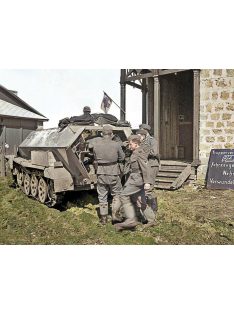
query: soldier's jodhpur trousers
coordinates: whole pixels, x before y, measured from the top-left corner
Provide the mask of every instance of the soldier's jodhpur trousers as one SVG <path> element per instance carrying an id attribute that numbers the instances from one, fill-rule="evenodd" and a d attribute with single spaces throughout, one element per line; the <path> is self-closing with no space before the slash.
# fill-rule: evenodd
<path id="1" fill-rule="evenodd" d="M 133 194 L 129 195 L 121 195 L 120 198 L 125 218 L 125 222 L 119 223 L 115 225 L 117 230 L 131 229 L 138 225 L 139 224 L 136 212 L 137 209 L 139 209 L 143 212 L 145 211 L 146 207 L 146 201 L 144 189 L 142 188 L 141 190 Z"/>
<path id="2" fill-rule="evenodd" d="M 115 203 L 117 198 L 121 192 L 122 188 L 121 180 L 119 176 L 117 175 L 98 175 L 97 186 L 98 197 L 99 201 L 100 209 L 100 216 L 104 216 L 108 215 L 108 194 L 110 193 L 113 197 L 113 202 L 114 204 Z M 112 208 L 113 206 L 113 204 L 112 203 Z"/>
<path id="3" fill-rule="evenodd" d="M 152 165 L 150 174 L 151 180 L 151 187 L 147 192 L 146 190 L 147 206 L 145 212 L 145 214 L 147 217 L 148 222 L 154 222 L 156 217 L 156 213 L 158 208 L 157 202 L 157 198 L 153 192 L 156 178 L 157 174 L 158 174 L 159 168 L 158 166 L 153 166 Z"/>

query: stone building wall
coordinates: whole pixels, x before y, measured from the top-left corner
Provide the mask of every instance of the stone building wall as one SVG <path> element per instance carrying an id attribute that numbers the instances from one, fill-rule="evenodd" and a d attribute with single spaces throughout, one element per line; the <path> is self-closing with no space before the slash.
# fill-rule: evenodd
<path id="1" fill-rule="evenodd" d="M 200 150 L 199 154 L 200 154 L 201 165 L 198 171 L 198 178 L 203 178 L 206 174 L 209 157 L 211 149 L 215 149 L 234 148 L 234 69 L 203 69 L 200 73 Z"/>

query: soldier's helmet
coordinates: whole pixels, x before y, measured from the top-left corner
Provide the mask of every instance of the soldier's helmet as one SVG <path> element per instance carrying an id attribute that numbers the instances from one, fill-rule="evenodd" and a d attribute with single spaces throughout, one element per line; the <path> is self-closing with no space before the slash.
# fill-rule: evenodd
<path id="1" fill-rule="evenodd" d="M 143 129 L 148 131 L 152 130 L 151 129 L 150 125 L 146 124 L 142 124 L 138 126 L 140 127 L 138 128 Z"/>
<path id="2" fill-rule="evenodd" d="M 86 113 L 91 113 L 91 108 L 89 106 L 86 106 L 83 108 L 83 112 Z"/>
<path id="3" fill-rule="evenodd" d="M 147 135 L 147 131 L 144 129 L 140 129 L 136 131 L 137 136 L 138 134 L 141 135 L 147 136 L 145 135 Z"/>

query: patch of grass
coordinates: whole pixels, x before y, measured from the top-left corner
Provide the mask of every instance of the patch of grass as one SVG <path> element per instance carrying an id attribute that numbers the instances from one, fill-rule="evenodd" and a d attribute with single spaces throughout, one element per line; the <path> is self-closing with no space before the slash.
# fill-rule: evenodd
<path id="1" fill-rule="evenodd" d="M 110 223 L 103 227 L 99 222 L 97 212 L 98 204 L 96 192 L 82 192 L 67 195 L 67 210 L 61 211 L 46 206 L 32 199 L 25 196 L 21 190 L 10 187 L 10 178 L 0 178 L 0 244 L 67 244 L 94 245 L 98 244 L 114 245 L 135 245 L 200 244 L 234 244 L 234 191 L 215 191 L 202 188 L 195 189 L 187 188 L 172 192 L 164 191 L 157 191 L 159 207 L 156 226 L 149 228 L 139 227 L 134 231 L 126 231 L 118 234 Z"/>

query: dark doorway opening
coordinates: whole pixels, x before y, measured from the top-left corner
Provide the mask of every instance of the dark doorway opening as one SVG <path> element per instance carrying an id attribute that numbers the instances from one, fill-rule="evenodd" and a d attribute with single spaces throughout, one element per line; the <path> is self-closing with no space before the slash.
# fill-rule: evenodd
<path id="1" fill-rule="evenodd" d="M 193 161 L 193 73 L 192 69 L 187 71 L 179 72 L 174 74 L 164 75 L 160 76 L 160 150 L 161 158 L 167 160 L 172 160 Z"/>

